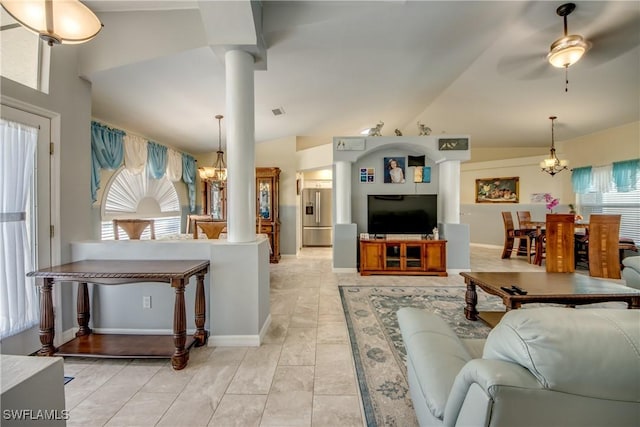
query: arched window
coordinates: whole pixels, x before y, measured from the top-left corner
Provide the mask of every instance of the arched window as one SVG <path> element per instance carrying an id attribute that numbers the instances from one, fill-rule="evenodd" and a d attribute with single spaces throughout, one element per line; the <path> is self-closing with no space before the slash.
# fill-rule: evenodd
<path id="1" fill-rule="evenodd" d="M 155 219 L 155 237 L 160 237 L 164 235 L 176 234 L 180 233 L 181 215 L 179 199 L 173 183 L 165 176 L 158 180 L 149 177 L 146 170 L 139 174 L 133 174 L 124 168 L 120 168 L 112 177 L 106 187 L 101 209 L 102 225 L 101 240 L 110 240 L 114 239 L 112 220 L 118 218 L 124 218 Z M 149 239 L 149 230 L 147 229 L 141 238 Z"/>

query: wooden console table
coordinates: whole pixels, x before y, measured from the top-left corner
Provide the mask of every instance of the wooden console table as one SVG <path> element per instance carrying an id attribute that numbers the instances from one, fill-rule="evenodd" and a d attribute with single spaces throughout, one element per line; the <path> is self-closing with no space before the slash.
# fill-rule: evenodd
<path id="1" fill-rule="evenodd" d="M 85 260 L 37 270 L 26 275 L 43 279 L 40 288 L 40 339 L 42 347 L 37 354 L 43 356 L 75 356 L 110 357 L 171 358 L 173 368 L 177 370 L 183 369 L 187 365 L 190 347 L 194 345 L 199 346 L 206 344 L 209 333 L 204 328 L 206 317 L 206 305 L 204 287 L 204 277 L 209 269 L 209 261 L 171 260 L 144 261 L 140 260 Z M 87 286 L 87 282 L 102 285 L 118 285 L 145 282 L 170 283 L 175 290 L 173 336 L 153 335 L 155 336 L 93 334 L 88 325 L 90 318 L 90 307 Z M 77 317 L 79 327 L 76 338 L 58 348 L 53 347 L 54 331 L 54 314 L 52 300 L 52 286 L 54 282 L 78 282 Z M 193 274 L 197 277 L 195 308 L 195 317 L 196 331 L 188 346 L 186 336 L 185 288 Z M 174 349 L 170 351 L 172 340 Z"/>

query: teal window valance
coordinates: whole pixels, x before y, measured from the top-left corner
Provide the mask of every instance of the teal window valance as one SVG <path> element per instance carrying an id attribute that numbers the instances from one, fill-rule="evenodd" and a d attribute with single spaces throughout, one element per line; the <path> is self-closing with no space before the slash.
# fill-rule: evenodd
<path id="1" fill-rule="evenodd" d="M 147 146 L 147 150 L 148 154 L 147 163 L 148 171 L 151 177 L 155 179 L 159 179 L 163 177 L 166 172 L 167 160 L 167 147 L 161 145 L 151 141 L 149 141 Z"/>
<path id="2" fill-rule="evenodd" d="M 194 158 L 190 155 L 182 153 L 182 161 L 183 167 L 182 180 L 187 184 L 188 190 L 190 208 L 191 212 L 195 212 L 196 194 L 196 162 Z"/>
<path id="3" fill-rule="evenodd" d="M 100 169 L 117 169 L 122 163 L 124 154 L 123 143 L 123 137 L 125 134 L 122 130 L 113 129 L 95 122 L 91 122 L 91 197 L 93 203 L 97 200 L 97 191 L 100 187 Z"/>
<path id="4" fill-rule="evenodd" d="M 591 184 L 591 176 L 592 166 L 585 166 L 587 167 L 575 168 L 573 169 L 571 178 L 573 187 L 573 190 L 575 193 L 584 194 L 588 192 Z"/>
<path id="5" fill-rule="evenodd" d="M 91 125 L 91 202 L 97 202 L 97 191 L 100 187 L 100 169 L 116 169 L 122 165 L 125 157 L 125 147 L 124 140 L 127 135 L 125 131 L 114 129 L 92 120 Z M 168 159 L 168 148 L 160 144 L 131 135 L 127 137 L 136 138 L 141 143 L 147 142 L 146 152 L 147 156 L 146 166 L 148 175 L 155 179 L 160 179 L 166 174 Z M 190 211 L 195 213 L 196 191 L 196 160 L 191 156 L 182 152 L 183 173 L 182 179 L 188 187 Z"/>
<path id="6" fill-rule="evenodd" d="M 618 192 L 627 192 L 637 190 L 637 178 L 640 171 L 640 159 L 635 159 L 619 162 L 614 162 L 612 171 L 613 179 Z"/>

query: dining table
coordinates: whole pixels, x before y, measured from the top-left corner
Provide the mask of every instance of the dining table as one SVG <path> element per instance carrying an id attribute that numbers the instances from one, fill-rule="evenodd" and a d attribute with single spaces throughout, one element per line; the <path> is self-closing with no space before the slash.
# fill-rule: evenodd
<path id="1" fill-rule="evenodd" d="M 534 260 L 534 264 L 541 265 L 543 248 L 543 242 L 541 237 L 544 233 L 543 232 L 546 228 L 546 221 L 535 221 L 531 220 L 533 221 L 521 222 L 520 225 L 521 229 L 535 230 L 534 238 L 535 240 L 535 251 L 536 255 Z M 589 226 L 589 222 L 581 219 L 577 219 L 574 224 L 576 229 L 584 230 L 584 235 L 588 235 Z"/>

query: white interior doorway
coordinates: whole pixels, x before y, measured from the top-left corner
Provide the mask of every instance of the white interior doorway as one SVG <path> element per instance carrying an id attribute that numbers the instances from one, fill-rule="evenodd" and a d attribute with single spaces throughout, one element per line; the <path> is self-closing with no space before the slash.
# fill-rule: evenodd
<path id="1" fill-rule="evenodd" d="M 300 195 L 299 199 L 300 207 L 300 224 L 301 248 L 318 247 L 331 247 L 333 243 L 333 227 L 335 212 L 332 188 L 332 181 L 333 175 L 331 169 L 317 169 L 319 170 L 306 171 L 302 172 Z"/>

